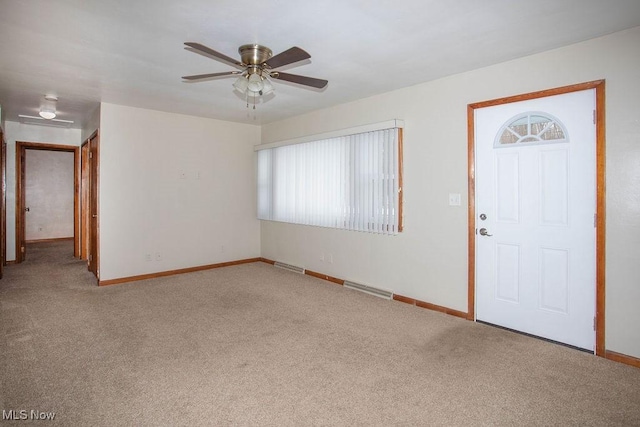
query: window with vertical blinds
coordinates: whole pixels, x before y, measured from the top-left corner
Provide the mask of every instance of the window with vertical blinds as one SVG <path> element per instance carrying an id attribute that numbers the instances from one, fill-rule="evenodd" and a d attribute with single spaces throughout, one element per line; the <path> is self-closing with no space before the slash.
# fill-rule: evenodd
<path id="1" fill-rule="evenodd" d="M 257 174 L 258 180 L 258 219 L 386 234 L 396 234 L 402 230 L 402 178 L 401 174 L 402 156 L 402 128 L 394 127 L 268 148 L 258 148 Z"/>

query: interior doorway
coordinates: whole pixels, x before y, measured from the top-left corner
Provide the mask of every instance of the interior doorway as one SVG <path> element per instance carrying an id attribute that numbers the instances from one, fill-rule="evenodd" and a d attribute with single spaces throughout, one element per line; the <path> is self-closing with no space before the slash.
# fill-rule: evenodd
<path id="1" fill-rule="evenodd" d="M 26 203 L 27 163 L 27 150 L 33 150 L 57 152 L 68 152 L 73 153 L 73 236 L 74 246 L 73 257 L 80 257 L 80 230 L 79 223 L 80 175 L 79 171 L 80 161 L 80 147 L 75 146 L 52 144 L 44 144 L 18 141 L 16 144 L 16 259 L 16 263 L 24 262 L 26 255 L 27 232 L 26 230 L 27 220 L 26 215 L 29 208 Z"/>
<path id="2" fill-rule="evenodd" d="M 99 210 L 98 198 L 99 190 L 99 132 L 95 131 L 81 146 L 81 222 L 81 258 L 87 261 L 88 270 L 91 271 L 99 280 L 99 220 L 98 216 Z"/>
<path id="3" fill-rule="evenodd" d="M 585 338 L 577 343 L 578 347 L 594 349 L 596 354 L 604 356 L 604 113 L 604 81 L 598 81 L 468 105 L 469 131 L 469 319 L 486 321 L 561 342 L 574 343 L 551 336 L 565 327 L 559 324 L 576 314 L 578 304 L 586 307 L 585 315 L 580 316 L 579 329 Z M 567 132 L 556 115 L 569 122 L 579 120 L 572 115 L 582 109 L 585 117 L 563 137 L 561 132 Z M 584 202 L 577 203 L 575 187 L 582 180 L 591 181 Z M 495 124 L 482 127 L 501 113 L 505 125 Z M 560 336 L 573 338 L 576 332 L 570 330 Z M 571 283 L 581 273 L 589 273 L 587 277 Z M 591 346 L 589 336 L 595 332 L 595 347 Z M 574 301 L 585 296 L 591 295 L 591 301 Z M 575 108 L 565 105 L 574 101 L 578 102 Z M 585 172 L 576 174 L 582 165 Z M 562 241 L 564 233 L 571 238 Z M 542 110 L 554 112 L 546 116 Z M 520 135 L 523 128 L 530 133 Z M 548 239 L 543 242 L 538 241 L 547 235 Z M 578 137 L 570 141 L 569 134 Z M 539 127 L 540 132 L 529 132 Z"/>

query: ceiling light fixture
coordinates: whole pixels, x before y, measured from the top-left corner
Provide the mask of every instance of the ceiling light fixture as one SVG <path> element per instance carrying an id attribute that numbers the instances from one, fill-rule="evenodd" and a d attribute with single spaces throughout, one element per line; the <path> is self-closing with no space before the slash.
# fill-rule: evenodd
<path id="1" fill-rule="evenodd" d="M 67 128 L 71 128 L 75 122 L 70 120 L 55 119 L 45 119 L 39 116 L 25 115 L 20 114 L 18 115 L 20 123 L 24 124 L 35 125 L 49 126 Z"/>
<path id="2" fill-rule="evenodd" d="M 273 86 L 268 77 L 269 73 L 267 70 L 255 68 L 250 68 L 247 72 L 242 74 L 233 84 L 234 88 L 247 97 L 247 108 L 249 103 L 249 97 L 253 97 L 253 107 L 255 110 L 256 98 L 270 94 L 274 91 Z"/>
<path id="3" fill-rule="evenodd" d="M 42 118 L 49 120 L 56 118 L 56 105 L 58 100 L 56 96 L 50 95 L 45 95 L 41 104 L 39 114 Z"/>
<path id="4" fill-rule="evenodd" d="M 248 85 L 247 90 L 251 92 L 255 92 L 257 93 L 261 92 L 262 88 L 263 88 L 262 77 L 256 73 L 254 74 L 249 75 L 248 81 Z"/>
<path id="5" fill-rule="evenodd" d="M 186 49 L 218 60 L 240 69 L 231 71 L 186 76 L 182 78 L 187 81 L 195 81 L 214 78 L 240 75 L 233 84 L 234 88 L 246 97 L 248 108 L 249 104 L 249 96 L 253 97 L 253 108 L 256 109 L 256 104 L 262 96 L 271 94 L 274 90 L 271 79 L 282 80 L 323 90 L 328 84 L 327 80 L 320 79 L 275 71 L 277 68 L 309 59 L 311 55 L 296 46 L 274 56 L 269 48 L 255 44 L 242 45 L 238 50 L 240 61 L 236 60 L 199 43 L 186 42 Z"/>
<path id="6" fill-rule="evenodd" d="M 248 81 L 246 77 L 244 75 L 239 77 L 233 85 L 240 93 L 245 94 L 246 94 L 247 89 L 248 85 Z"/>

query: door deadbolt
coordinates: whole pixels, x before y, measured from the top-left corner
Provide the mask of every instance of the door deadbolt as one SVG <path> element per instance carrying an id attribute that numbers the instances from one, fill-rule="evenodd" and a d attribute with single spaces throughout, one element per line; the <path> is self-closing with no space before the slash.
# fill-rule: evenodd
<path id="1" fill-rule="evenodd" d="M 487 217 L 486 214 L 482 213 L 484 214 L 480 214 L 479 218 L 484 221 L 484 219 L 485 221 Z"/>

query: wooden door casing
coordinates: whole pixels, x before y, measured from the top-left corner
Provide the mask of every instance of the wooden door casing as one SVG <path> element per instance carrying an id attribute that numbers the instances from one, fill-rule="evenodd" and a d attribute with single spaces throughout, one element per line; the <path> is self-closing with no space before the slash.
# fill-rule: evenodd
<path id="1" fill-rule="evenodd" d="M 80 177 L 79 169 L 80 159 L 80 147 L 74 146 L 54 144 L 25 142 L 17 141 L 16 146 L 16 227 L 15 231 L 16 243 L 16 264 L 24 261 L 26 252 L 25 237 L 25 207 L 26 150 L 29 149 L 53 151 L 62 151 L 74 153 L 74 249 L 73 257 L 80 257 L 80 247 L 79 240 L 80 236 L 79 217 L 78 213 L 79 211 L 80 195 L 79 193 L 80 185 L 79 181 Z"/>
<path id="2" fill-rule="evenodd" d="M 475 123 L 474 118 L 476 109 L 518 101 L 595 88 L 596 94 L 596 110 L 595 114 L 596 130 L 596 186 L 597 190 L 596 201 L 596 316 L 595 321 L 596 337 L 595 354 L 602 357 L 608 357 L 605 345 L 605 278 L 606 214 L 605 167 L 606 161 L 605 88 L 605 79 L 593 81 L 517 95 L 469 104 L 467 108 L 468 162 L 468 300 L 467 320 L 475 320 L 475 307 L 476 235 L 475 174 Z"/>
<path id="3" fill-rule="evenodd" d="M 89 139 L 89 210 L 90 214 L 89 221 L 89 255 L 88 269 L 99 279 L 99 206 L 98 202 L 99 186 L 99 136 L 97 132 Z"/>

